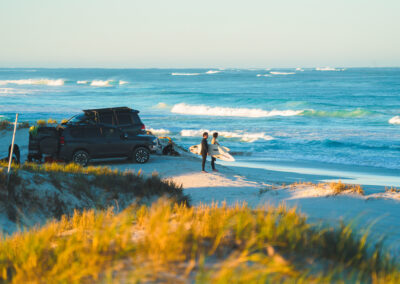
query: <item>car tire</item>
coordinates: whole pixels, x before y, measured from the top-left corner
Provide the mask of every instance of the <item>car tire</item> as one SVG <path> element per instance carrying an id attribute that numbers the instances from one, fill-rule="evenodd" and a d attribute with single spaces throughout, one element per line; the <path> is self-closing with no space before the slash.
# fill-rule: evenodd
<path id="1" fill-rule="evenodd" d="M 137 162 L 136 163 L 142 164 L 147 163 L 150 157 L 150 152 L 147 148 L 143 147 L 137 147 L 133 152 L 133 161 Z"/>
<path id="2" fill-rule="evenodd" d="M 73 154 L 72 159 L 73 162 L 82 166 L 87 166 L 87 165 L 89 161 L 89 155 L 86 151 L 80 150 L 78 151 L 77 151 Z"/>

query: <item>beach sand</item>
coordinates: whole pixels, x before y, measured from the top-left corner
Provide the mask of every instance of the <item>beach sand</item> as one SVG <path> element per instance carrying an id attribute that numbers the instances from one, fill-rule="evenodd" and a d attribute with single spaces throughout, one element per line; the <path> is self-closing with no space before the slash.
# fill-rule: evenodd
<path id="1" fill-rule="evenodd" d="M 330 189 L 322 189 L 311 184 L 301 184 L 290 186 L 295 181 L 318 183 L 326 180 L 326 176 L 260 169 L 221 165 L 217 165 L 219 172 L 201 173 L 201 159 L 190 153 L 180 151 L 181 157 L 152 155 L 150 161 L 145 164 L 137 164 L 123 160 L 92 163 L 96 165 L 106 165 L 123 171 L 127 170 L 140 171 L 144 174 L 150 174 L 157 172 L 162 178 L 170 179 L 183 186 L 184 192 L 190 196 L 192 205 L 204 203 L 209 204 L 213 202 L 225 202 L 229 205 L 245 202 L 253 207 L 285 203 L 289 207 L 297 207 L 299 211 L 307 215 L 311 222 L 328 222 L 332 224 L 340 224 L 340 220 L 352 221 L 361 234 L 369 229 L 373 240 L 377 240 L 384 236 L 387 238 L 386 243 L 395 254 L 400 253 L 400 193 L 392 192 L 385 192 L 383 187 L 367 187 L 365 196 L 352 193 L 346 193 L 335 196 Z M 27 154 L 27 130 L 18 130 L 16 141 L 21 149 L 21 155 L 24 159 Z M 11 136 L 10 131 L 0 131 L 0 158 L 6 154 Z M 209 161 L 206 166 L 211 170 Z"/>

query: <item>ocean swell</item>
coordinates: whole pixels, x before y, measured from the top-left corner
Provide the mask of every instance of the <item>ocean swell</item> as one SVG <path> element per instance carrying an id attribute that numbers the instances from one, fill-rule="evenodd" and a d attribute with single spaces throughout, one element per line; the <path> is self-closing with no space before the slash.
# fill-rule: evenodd
<path id="1" fill-rule="evenodd" d="M 366 110 L 361 109 L 349 110 L 326 111 L 322 111 L 314 110 L 310 109 L 312 110 L 306 110 L 302 111 L 301 115 L 313 117 L 317 117 L 348 118 L 358 118 L 372 115 L 375 113 L 374 112 Z"/>
<path id="2" fill-rule="evenodd" d="M 192 115 L 222 116 L 241 117 L 249 117 L 258 118 L 262 117 L 285 116 L 292 116 L 301 114 L 304 111 L 300 110 L 274 110 L 268 111 L 260 109 L 240 108 L 214 107 L 203 105 L 189 105 L 184 103 L 180 103 L 173 106 L 171 110 L 172 113 Z"/>

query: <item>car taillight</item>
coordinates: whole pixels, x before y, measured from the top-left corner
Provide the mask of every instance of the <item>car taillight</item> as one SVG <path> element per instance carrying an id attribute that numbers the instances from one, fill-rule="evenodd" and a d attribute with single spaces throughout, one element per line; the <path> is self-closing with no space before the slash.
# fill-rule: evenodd
<path id="1" fill-rule="evenodd" d="M 65 138 L 62 136 L 60 136 L 59 141 L 60 145 L 62 145 L 62 147 L 65 143 Z"/>
<path id="2" fill-rule="evenodd" d="M 145 130 L 145 125 L 143 124 L 142 123 L 141 130 Z"/>

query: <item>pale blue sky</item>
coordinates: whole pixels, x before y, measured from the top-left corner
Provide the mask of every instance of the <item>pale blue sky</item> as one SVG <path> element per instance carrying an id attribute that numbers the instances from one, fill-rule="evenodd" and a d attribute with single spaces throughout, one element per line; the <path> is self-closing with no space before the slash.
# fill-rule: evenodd
<path id="1" fill-rule="evenodd" d="M 0 67 L 195 67 L 258 67 L 373 66 L 400 66 L 400 0 L 254 0 L 239 1 L 231 0 L 90 0 L 0 0 Z"/>

